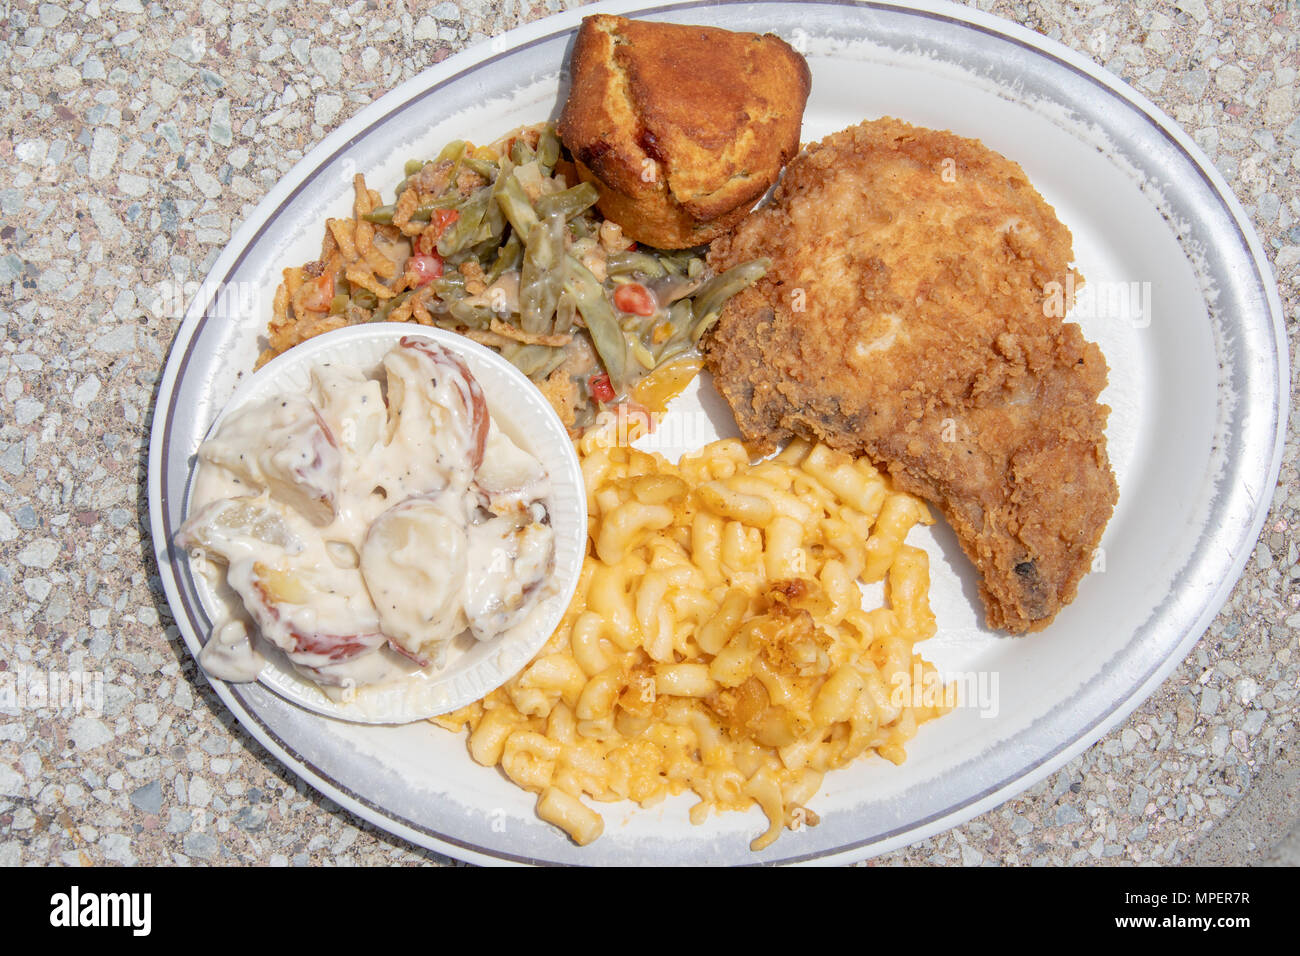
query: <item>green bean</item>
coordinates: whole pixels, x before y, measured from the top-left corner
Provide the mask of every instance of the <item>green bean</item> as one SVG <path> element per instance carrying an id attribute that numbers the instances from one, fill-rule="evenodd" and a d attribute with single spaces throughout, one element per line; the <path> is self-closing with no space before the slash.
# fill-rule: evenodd
<path id="1" fill-rule="evenodd" d="M 461 205 L 458 218 L 443 232 L 437 243 L 437 252 L 445 258 L 453 255 L 472 242 L 487 212 L 488 206 L 492 201 L 491 190 L 484 188 L 472 195 Z"/>
<path id="2" fill-rule="evenodd" d="M 495 259 L 487 274 L 489 284 L 497 279 L 507 271 L 517 269 L 521 266 L 524 252 L 524 245 L 517 233 L 512 232 L 505 243 L 500 246 Z"/>
<path id="3" fill-rule="evenodd" d="M 696 323 L 695 336 L 697 340 L 720 313 L 727 300 L 762 277 L 771 264 L 768 258 L 759 258 L 735 266 L 705 282 L 693 297 L 693 313 Z"/>
<path id="4" fill-rule="evenodd" d="M 525 375 L 531 377 L 535 369 L 539 368 L 544 358 L 536 347 L 531 351 L 525 351 L 527 347 L 519 343 L 513 343 L 499 347 L 500 354 L 509 361 Z"/>
<path id="5" fill-rule="evenodd" d="M 555 325 L 555 331 L 561 333 L 568 333 L 573 330 L 576 324 L 577 311 L 573 299 L 567 291 L 562 291 L 557 302 Z"/>
<path id="6" fill-rule="evenodd" d="M 500 348 L 500 354 L 513 364 L 528 377 L 535 380 L 543 379 L 564 361 L 565 355 L 561 348 L 539 345 L 529 345 L 521 343 L 511 343 Z"/>
<path id="7" fill-rule="evenodd" d="M 378 297 L 371 290 L 357 286 L 353 286 L 351 292 L 351 299 L 354 304 L 364 309 L 370 310 L 378 307 Z"/>
<path id="8" fill-rule="evenodd" d="M 686 339 L 672 339 L 665 343 L 663 348 L 656 353 L 656 365 L 665 365 L 678 357 L 691 351 L 694 347 L 688 338 Z"/>
<path id="9" fill-rule="evenodd" d="M 568 227 L 575 241 L 585 238 L 598 236 L 598 228 L 591 216 L 590 212 L 585 212 L 569 220 Z"/>
<path id="10" fill-rule="evenodd" d="M 670 276 L 658 279 L 650 280 L 646 284 L 655 295 L 657 301 L 662 305 L 672 304 L 696 294 L 703 284 L 698 280 L 680 276 Z"/>
<path id="11" fill-rule="evenodd" d="M 457 191 L 438 197 L 420 205 L 415 209 L 410 217 L 411 221 L 426 222 L 430 221 L 435 210 L 458 208 L 462 203 L 462 198 Z"/>
<path id="12" fill-rule="evenodd" d="M 549 176 L 560 156 L 560 142 L 553 125 L 548 123 L 544 128 L 540 136 L 536 152 L 539 162 Z"/>
<path id="13" fill-rule="evenodd" d="M 339 293 L 334 296 L 331 302 L 329 313 L 332 315 L 337 315 L 345 313 L 351 297 L 345 293 Z"/>
<path id="14" fill-rule="evenodd" d="M 414 210 L 409 218 L 414 222 L 430 222 L 435 210 L 454 208 L 461 204 L 462 200 L 458 192 L 441 196 L 420 205 Z M 374 208 L 371 213 L 365 214 L 362 218 L 370 222 L 380 224 L 392 224 L 395 207 L 393 203 Z"/>
<path id="15" fill-rule="evenodd" d="M 571 256 L 567 256 L 565 287 L 588 328 L 593 343 L 617 391 L 625 381 L 627 365 L 627 343 L 619 327 L 602 285 L 587 268 Z"/>
<path id="16" fill-rule="evenodd" d="M 564 363 L 568 357 L 568 353 L 562 347 L 552 348 L 552 354 L 545 365 L 536 374 L 539 379 L 544 379 Z"/>
<path id="17" fill-rule="evenodd" d="M 501 245 L 499 238 L 495 237 L 490 237 L 463 250 L 454 257 L 446 261 L 458 265 L 470 259 L 474 260 L 486 271 L 494 261 L 493 257 Z"/>
<path id="18" fill-rule="evenodd" d="M 705 316 L 696 322 L 691 332 L 691 337 L 697 344 L 709 330 L 717 321 L 719 316 L 715 314 Z"/>
<path id="19" fill-rule="evenodd" d="M 519 291 L 521 329 L 532 334 L 550 333 L 559 297 L 564 287 L 564 265 L 566 258 L 564 251 L 564 218 L 559 215 L 551 215 L 531 226 L 526 236 Z"/>
<path id="20" fill-rule="evenodd" d="M 629 252 L 620 252 L 610 253 L 607 258 L 606 268 L 609 275 L 641 274 L 651 278 L 662 277 L 666 272 L 659 259 L 652 255 L 641 251 Z"/>
<path id="21" fill-rule="evenodd" d="M 528 145 L 522 137 L 518 137 L 512 142 L 510 150 L 510 159 L 517 165 L 522 165 L 533 160 L 536 155 L 535 151 Z"/>
<path id="22" fill-rule="evenodd" d="M 670 307 L 666 321 L 673 331 L 659 345 L 651 345 L 656 358 L 656 365 L 662 364 L 693 347 L 695 341 L 692 337 L 693 315 L 691 304 L 688 300 L 679 300 Z"/>
<path id="23" fill-rule="evenodd" d="M 404 163 L 404 174 L 408 179 L 416 175 L 423 169 L 426 164 L 425 160 L 409 159 Z"/>
<path id="24" fill-rule="evenodd" d="M 684 299 L 673 303 L 669 309 L 666 321 L 673 331 L 664 342 L 667 343 L 678 337 L 688 338 L 693 321 L 693 309 L 690 301 Z"/>
<path id="25" fill-rule="evenodd" d="M 465 296 L 465 281 L 463 276 L 458 270 L 446 270 L 442 276 L 432 282 L 433 294 L 445 303 L 449 304 Z"/>
<path id="26" fill-rule="evenodd" d="M 436 291 L 443 287 L 456 290 L 464 291 L 465 278 L 462 274 L 454 270 L 444 271 L 439 278 L 434 280 L 434 285 Z"/>
<path id="27" fill-rule="evenodd" d="M 539 218 L 519 180 L 512 171 L 499 176 L 493 188 L 493 194 L 514 231 L 525 238 L 528 234 L 529 229 L 538 222 Z"/>
<path id="28" fill-rule="evenodd" d="M 390 313 L 400 304 L 410 297 L 412 291 L 408 290 L 386 300 L 375 310 L 371 317 L 371 322 L 379 322 L 386 321 Z"/>
<path id="29" fill-rule="evenodd" d="M 573 218 L 592 206 L 599 200 L 599 192 L 591 183 L 583 183 L 568 189 L 539 197 L 535 204 L 536 213 L 543 218 L 553 215 L 562 215 L 565 220 Z"/>
<path id="30" fill-rule="evenodd" d="M 446 160 L 455 160 L 460 158 L 464 153 L 466 145 L 465 141 L 461 140 L 453 140 L 445 146 L 439 154 L 435 162 L 440 162 Z"/>
<path id="31" fill-rule="evenodd" d="M 628 341 L 629 349 L 633 357 L 646 371 L 650 371 L 654 369 L 656 364 L 654 356 L 650 350 L 643 344 L 639 338 L 634 336 Z"/>
<path id="32" fill-rule="evenodd" d="M 675 274 L 686 274 L 690 253 L 686 250 L 671 250 L 669 251 L 655 251 L 651 253 L 658 258 L 667 270 Z"/>
<path id="33" fill-rule="evenodd" d="M 481 330 L 489 328 L 494 313 L 487 305 L 472 303 L 464 299 L 458 299 L 450 304 L 448 311 L 452 316 L 468 327 Z"/>
<path id="34" fill-rule="evenodd" d="M 499 168 L 497 163 L 467 155 L 464 158 L 464 165 L 490 183 L 495 180 L 499 172 Z"/>
<path id="35" fill-rule="evenodd" d="M 500 244 L 505 234 L 508 222 L 498 202 L 490 201 L 487 205 L 486 213 L 479 231 L 476 235 L 475 241 L 479 242 L 490 239 L 495 241 L 496 245 Z M 486 189 L 482 190 L 490 194 L 490 190 Z"/>
<path id="36" fill-rule="evenodd" d="M 460 332 L 463 328 L 463 324 L 448 313 L 433 315 L 433 321 L 435 326 L 449 331 Z"/>

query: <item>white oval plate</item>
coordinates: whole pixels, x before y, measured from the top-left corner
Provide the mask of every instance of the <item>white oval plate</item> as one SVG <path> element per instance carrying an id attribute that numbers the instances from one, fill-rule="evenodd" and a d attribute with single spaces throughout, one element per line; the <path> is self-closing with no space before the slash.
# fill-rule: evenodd
<path id="1" fill-rule="evenodd" d="M 559 416 L 531 382 L 499 354 L 455 333 L 406 323 L 373 323 L 333 331 L 316 337 L 267 363 L 236 390 L 208 432 L 213 434 L 228 415 L 248 404 L 281 394 L 307 394 L 313 367 L 329 361 L 368 373 L 377 372 L 385 355 L 404 337 L 435 342 L 462 358 L 483 391 L 492 420 L 505 435 L 544 464 L 550 477 L 549 510 L 555 535 L 555 569 L 534 612 L 520 625 L 488 642 L 456 642 L 439 668 L 413 671 L 406 679 L 374 687 L 360 687 L 341 700 L 329 696 L 293 668 L 285 656 L 263 640 L 257 644 L 267 660 L 257 679 L 286 699 L 326 716 L 365 723 L 401 723 L 425 719 L 471 704 L 509 679 L 540 650 L 558 625 L 576 588 L 586 551 L 587 533 L 586 493 L 576 451 Z M 213 587 L 203 574 L 190 577 L 209 625 L 200 634 L 211 633 L 211 622 L 231 613 L 233 594 Z M 192 501 L 193 481 L 185 500 Z"/>
<path id="2" fill-rule="evenodd" d="M 920 839 L 982 813 L 1043 778 L 1118 724 L 1174 670 L 1216 614 L 1253 548 L 1277 477 L 1287 405 L 1288 372 L 1280 302 L 1259 243 L 1232 192 L 1188 136 L 1137 93 L 1094 64 L 1047 39 L 983 13 L 945 3 L 646 3 L 618 0 L 539 21 L 452 58 L 389 93 L 325 139 L 266 198 L 214 266 L 208 291 L 191 308 L 177 337 L 159 395 L 150 460 L 151 517 L 161 574 L 185 640 L 197 650 L 196 603 L 180 557 L 170 550 L 192 453 L 213 413 L 255 359 L 279 267 L 313 259 L 325 217 L 347 214 L 352 173 L 363 171 L 372 187 L 390 191 L 408 157 L 430 155 L 453 138 L 489 141 L 513 126 L 556 115 L 565 89 L 561 70 L 581 15 L 600 11 L 782 34 L 807 55 L 814 79 L 803 135 L 810 140 L 884 114 L 978 138 L 1019 163 L 1073 232 L 1079 268 L 1098 295 L 1076 317 L 1110 362 L 1110 452 L 1121 494 L 1094 571 L 1049 630 L 1013 639 L 984 630 L 973 572 L 942 523 L 918 540 L 930 553 L 939 635 L 919 649 L 968 690 L 956 711 L 920 729 L 901 768 L 873 759 L 829 775 L 811 806 L 822 822 L 784 835 L 760 854 L 747 846 L 766 826 L 760 812 L 724 814 L 692 827 L 685 795 L 651 809 L 602 804 L 606 834 L 584 849 L 536 817 L 533 797 L 468 758 L 463 739 L 428 726 L 364 727 L 323 720 L 254 685 L 214 686 L 251 734 L 314 786 L 365 819 L 416 844 L 476 862 L 723 864 L 858 860 Z M 692 446 L 735 428 L 706 378 L 674 404 L 660 434 L 666 451 Z"/>

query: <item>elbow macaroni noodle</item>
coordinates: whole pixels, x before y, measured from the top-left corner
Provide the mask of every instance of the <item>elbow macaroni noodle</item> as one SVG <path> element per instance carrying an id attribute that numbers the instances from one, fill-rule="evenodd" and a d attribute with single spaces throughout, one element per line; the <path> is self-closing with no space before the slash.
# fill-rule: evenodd
<path id="1" fill-rule="evenodd" d="M 700 798 L 689 818 L 702 823 L 710 812 L 761 807 L 770 825 L 750 846 L 762 850 L 788 829 L 818 822 L 807 806 L 826 774 L 872 751 L 897 764 L 919 724 L 948 710 L 943 706 L 900 705 L 918 700 L 905 690 L 919 676 L 933 678 L 934 669 L 912 649 L 935 632 L 926 552 L 904 543 L 910 527 L 933 521 L 922 501 L 897 491 L 866 461 L 797 440 L 772 459 L 753 464 L 741 442 L 717 440 L 675 465 L 658 455 L 612 445 L 591 433 L 579 443 L 589 505 L 589 551 L 575 597 L 555 634 L 524 671 L 482 700 L 434 721 L 451 730 L 468 729 L 468 749 L 475 762 L 499 766 L 515 784 L 538 795 L 537 813 L 583 846 L 602 834 L 603 819 L 580 798 L 601 802 L 632 800 L 647 806 L 690 789 Z M 887 607 L 864 609 L 860 584 L 884 580 Z"/>

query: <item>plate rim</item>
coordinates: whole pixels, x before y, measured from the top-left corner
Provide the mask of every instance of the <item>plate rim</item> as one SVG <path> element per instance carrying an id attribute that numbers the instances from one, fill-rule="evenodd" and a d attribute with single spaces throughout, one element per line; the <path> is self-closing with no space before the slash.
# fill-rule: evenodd
<path id="1" fill-rule="evenodd" d="M 310 183 L 314 174 L 395 109 L 497 59 L 572 32 L 583 17 L 599 12 L 635 16 L 697 8 L 789 6 L 780 0 L 605 0 L 599 3 L 553 14 L 478 43 L 424 70 L 359 111 L 305 154 L 253 209 L 213 263 L 176 332 L 159 385 L 150 436 L 148 490 L 152 550 L 182 640 L 194 652 L 177 610 L 180 596 L 172 572 L 171 543 L 158 535 L 166 526 L 163 497 L 165 436 L 176 412 L 175 394 L 179 370 L 186 365 L 206 316 L 222 285 L 212 280 L 238 267 L 268 215 Z M 1123 101 L 1172 144 L 1200 174 L 1234 225 L 1254 265 L 1258 288 L 1268 308 L 1274 350 L 1269 371 L 1277 376 L 1270 411 L 1274 423 L 1272 449 L 1256 449 L 1259 459 L 1267 458 L 1263 487 L 1270 493 L 1277 483 L 1289 414 L 1290 366 L 1281 301 L 1274 273 L 1255 229 L 1233 189 L 1185 131 L 1151 101 L 1109 71 L 1059 42 L 1006 19 L 942 0 L 815 0 L 816 6 L 889 11 L 928 17 L 1005 40 L 1076 74 Z M 786 857 L 778 862 L 827 864 L 855 862 L 911 844 L 959 825 L 1024 791 L 1098 741 L 1148 699 L 1185 658 L 1219 612 L 1250 558 L 1251 548 L 1236 546 L 1216 589 L 1201 597 L 1199 610 L 1175 647 L 1112 708 L 1041 758 L 968 800 L 884 834 L 826 851 Z M 550 861 L 469 844 L 447 834 L 433 832 L 394 815 L 300 758 L 227 683 L 204 677 L 241 725 L 283 765 L 325 796 L 383 830 L 421 847 L 477 864 L 546 864 Z M 1260 498 L 1240 537 L 1247 542 L 1258 539 L 1272 501 L 1272 494 Z M 167 414 L 155 414 L 165 399 Z"/>

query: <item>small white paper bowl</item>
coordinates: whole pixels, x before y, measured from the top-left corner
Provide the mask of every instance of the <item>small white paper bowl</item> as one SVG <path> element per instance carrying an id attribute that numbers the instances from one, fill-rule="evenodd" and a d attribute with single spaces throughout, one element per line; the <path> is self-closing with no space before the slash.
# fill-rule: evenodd
<path id="1" fill-rule="evenodd" d="M 555 541 L 555 569 L 536 613 L 525 623 L 488 642 L 459 639 L 449 648 L 441 668 L 416 672 L 400 682 L 354 689 L 342 702 L 326 695 L 319 686 L 294 670 L 283 654 L 258 635 L 253 640 L 268 662 L 257 677 L 261 683 L 304 708 L 338 719 L 362 723 L 409 723 L 452 711 L 481 698 L 517 673 L 539 651 L 558 625 L 576 589 L 587 545 L 586 495 L 577 454 L 561 419 L 533 383 L 499 354 L 457 334 L 411 323 L 375 323 L 344 328 L 317 336 L 276 357 L 241 384 L 207 433 L 211 436 L 228 415 L 244 405 L 280 394 L 307 393 L 312 368 L 325 361 L 369 372 L 379 370 L 383 358 L 404 336 L 432 341 L 461 357 L 482 388 L 492 419 L 509 438 L 544 464 L 550 477 L 551 492 L 547 500 Z M 229 614 L 231 594 L 218 591 L 204 574 L 196 573 L 193 578 L 209 624 Z M 192 472 L 185 509 L 189 513 L 195 486 Z"/>

